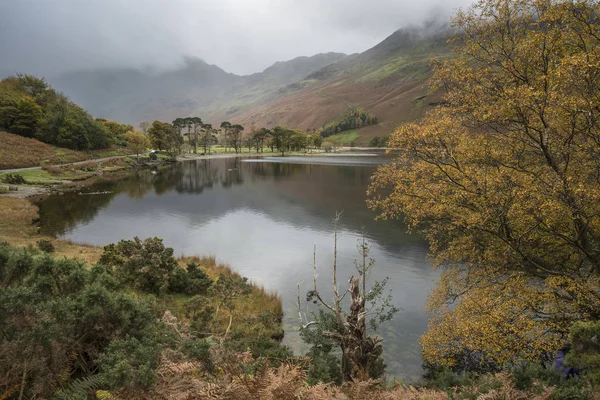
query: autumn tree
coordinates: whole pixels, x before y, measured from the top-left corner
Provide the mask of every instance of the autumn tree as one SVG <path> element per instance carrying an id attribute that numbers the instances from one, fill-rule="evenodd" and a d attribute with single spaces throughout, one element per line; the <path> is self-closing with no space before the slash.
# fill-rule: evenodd
<path id="1" fill-rule="evenodd" d="M 457 32 L 453 39 L 456 57 L 434 64 L 433 86 L 445 90 L 445 105 L 429 112 L 421 122 L 402 125 L 391 136 L 389 146 L 405 150 L 394 163 L 380 167 L 369 188 L 370 206 L 380 211 L 382 219 L 404 217 L 410 228 L 420 231 L 429 239 L 436 264 L 445 266 L 440 285 L 429 302 L 434 316 L 422 341 L 426 361 L 440 365 L 455 365 L 464 352 L 481 354 L 499 364 L 524 358 L 539 358 L 558 349 L 574 320 L 599 320 L 600 314 L 600 63 L 599 1 L 483 0 L 457 14 L 453 21 Z"/>
<path id="2" fill-rule="evenodd" d="M 127 143 L 126 133 L 134 130 L 133 126 L 129 124 L 122 124 L 118 122 L 109 120 L 101 119 L 96 120 L 104 125 L 111 134 L 114 140 L 115 144 L 126 145 Z"/>
<path id="3" fill-rule="evenodd" d="M 166 147 L 166 136 L 168 128 L 167 129 L 167 124 L 157 120 L 156 119 L 148 129 L 148 135 L 151 141 L 151 145 L 156 148 L 163 151 Z"/>
<path id="4" fill-rule="evenodd" d="M 146 135 L 141 132 L 132 130 L 126 133 L 125 136 L 128 145 L 136 154 L 136 156 L 139 160 L 139 154 L 145 151 L 150 145 L 150 141 Z"/>

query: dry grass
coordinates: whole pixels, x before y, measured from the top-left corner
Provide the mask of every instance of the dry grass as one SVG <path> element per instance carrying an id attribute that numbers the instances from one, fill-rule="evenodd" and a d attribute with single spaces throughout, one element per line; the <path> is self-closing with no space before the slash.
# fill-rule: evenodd
<path id="1" fill-rule="evenodd" d="M 39 219 L 37 207 L 29 201 L 25 199 L 12 198 L 0 196 L 0 242 L 7 242 L 13 245 L 20 246 L 35 246 L 37 241 L 42 240 L 49 240 L 55 246 L 55 255 L 64 256 L 70 258 L 78 258 L 93 263 L 97 261 L 102 253 L 102 248 L 74 243 L 69 241 L 59 240 L 37 234 L 37 227 L 33 224 Z"/>
<path id="2" fill-rule="evenodd" d="M 5 132 L 0 132 L 0 169 L 6 169 L 32 167 L 45 165 L 50 166 L 60 164 L 65 164 L 83 161 L 91 159 L 109 157 L 121 157 L 131 154 L 131 149 L 121 147 L 85 152 L 74 151 L 69 149 L 52 146 L 34 139 L 28 138 Z M 111 158 L 102 162 L 107 167 L 123 166 L 123 161 L 119 158 L 114 161 Z M 54 173 L 50 169 L 49 172 Z"/>
<path id="3" fill-rule="evenodd" d="M 39 166 L 42 164 L 60 164 L 80 161 L 88 159 L 90 156 L 84 153 L 56 147 L 43 143 L 37 140 L 24 137 L 4 132 L 0 132 L 0 169 L 4 169 Z"/>
<path id="4" fill-rule="evenodd" d="M 277 324 L 273 326 L 267 326 L 257 322 L 260 315 L 269 314 L 281 319 L 283 311 L 281 298 L 279 294 L 267 290 L 253 283 L 251 294 L 232 299 L 232 307 L 216 314 L 214 324 L 214 330 L 222 334 L 226 332 L 231 319 L 230 331 L 239 333 L 246 337 L 257 339 L 261 337 L 271 337 L 279 335 L 281 327 Z M 181 265 L 184 266 L 189 263 L 196 263 L 211 279 L 215 280 L 221 275 L 242 278 L 240 274 L 232 270 L 230 266 L 221 263 L 217 263 L 214 257 L 183 257 L 179 259 Z M 170 305 L 178 311 L 179 316 L 183 314 L 183 303 L 175 302 Z M 215 298 L 215 309 L 218 305 Z"/>
<path id="5" fill-rule="evenodd" d="M 38 219 L 38 208 L 27 200 L 5 197 L 0 197 L 0 241 L 9 241 L 10 238 L 20 238 L 24 240 L 34 237 L 38 232 L 32 224 Z"/>

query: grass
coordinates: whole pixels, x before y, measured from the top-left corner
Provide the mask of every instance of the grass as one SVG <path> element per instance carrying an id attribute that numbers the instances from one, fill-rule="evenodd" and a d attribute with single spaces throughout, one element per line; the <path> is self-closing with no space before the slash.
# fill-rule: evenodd
<path id="1" fill-rule="evenodd" d="M 35 167 L 45 165 L 52 165 L 72 163 L 91 159 L 127 155 L 131 153 L 129 149 L 121 147 L 87 152 L 81 152 L 53 146 L 46 144 L 35 139 L 27 138 L 5 132 L 0 132 L 0 170 L 5 169 Z"/>
<path id="2" fill-rule="evenodd" d="M 282 308 L 281 297 L 276 293 L 268 291 L 257 285 L 253 284 L 251 294 L 234 299 L 231 307 L 217 314 L 215 322 L 218 331 L 226 332 L 231 317 L 232 324 L 230 330 L 249 338 L 258 338 L 257 334 L 263 337 L 274 337 L 281 333 L 281 324 L 264 325 L 256 322 L 248 322 L 259 319 L 260 315 L 267 314 L 273 315 L 280 319 L 282 315 Z M 241 278 L 241 275 L 231 269 L 228 265 L 216 262 L 215 257 L 205 257 L 193 256 L 179 258 L 180 265 L 184 266 L 190 263 L 196 263 L 211 279 L 215 280 L 221 275 Z M 181 316 L 183 313 L 183 304 L 189 297 L 181 296 L 172 298 L 170 304 Z M 217 308 L 218 304 L 214 302 L 213 307 Z"/>
<path id="3" fill-rule="evenodd" d="M 350 146 L 352 142 L 358 138 L 359 134 L 359 128 L 354 130 L 348 131 L 332 135 L 324 139 L 324 141 L 328 141 L 344 146 Z"/>
<path id="4" fill-rule="evenodd" d="M 87 161 L 64 165 L 44 165 L 42 169 L 28 170 L 23 170 L 16 173 L 24 178 L 27 184 L 34 185 L 52 185 L 66 181 L 78 181 L 88 179 L 101 173 L 110 172 L 114 172 L 128 168 L 132 160 L 127 157 L 116 157 L 98 162 L 92 161 Z M 0 173 L 0 182 L 2 181 L 2 177 L 8 173 Z"/>
<path id="5" fill-rule="evenodd" d="M 40 168 L 35 170 L 27 170 L 19 171 L 17 174 L 22 176 L 28 184 L 41 185 L 49 185 L 59 183 L 60 179 L 49 172 Z M 7 174 L 0 174 L 0 182 L 2 179 L 2 177 Z"/>

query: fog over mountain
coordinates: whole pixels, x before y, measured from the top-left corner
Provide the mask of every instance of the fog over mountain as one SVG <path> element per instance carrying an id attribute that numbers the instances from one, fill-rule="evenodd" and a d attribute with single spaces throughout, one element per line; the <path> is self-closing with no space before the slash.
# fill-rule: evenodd
<path id="1" fill-rule="evenodd" d="M 244 75 L 261 71 L 277 61 L 289 60 L 299 56 L 331 52 L 351 54 L 361 52 L 375 45 L 401 27 L 422 25 L 426 21 L 445 20 L 456 8 L 470 5 L 471 0 L 369 0 L 170 0 L 2 0 L 0 4 L 0 75 L 24 72 L 50 76 L 76 70 L 115 67 L 169 69 L 182 67 L 185 57 L 200 58 L 208 63 L 217 65 L 228 72 Z"/>

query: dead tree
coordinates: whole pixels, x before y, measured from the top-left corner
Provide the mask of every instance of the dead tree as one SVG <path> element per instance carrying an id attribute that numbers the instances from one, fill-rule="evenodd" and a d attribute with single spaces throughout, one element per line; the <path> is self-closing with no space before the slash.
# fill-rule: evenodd
<path id="1" fill-rule="evenodd" d="M 338 225 L 342 213 L 336 213 L 334 220 L 334 253 L 332 269 L 333 299 L 331 304 L 322 298 L 317 285 L 316 245 L 313 254 L 313 289 L 307 293 L 307 300 L 314 301 L 323 306 L 334 314 L 337 322 L 335 330 L 328 331 L 324 330 L 323 335 L 330 338 L 339 345 L 342 355 L 342 375 L 345 381 L 367 380 L 372 377 L 370 373 L 371 366 L 376 362 L 383 353 L 382 338 L 367 334 L 367 316 L 377 303 L 381 302 L 371 325 L 374 329 L 380 323 L 390 319 L 399 310 L 391 304 L 391 295 L 380 302 L 383 288 L 386 284 L 375 283 L 376 290 L 367 292 L 367 280 L 374 263 L 368 256 L 370 249 L 364 233 L 359 243 L 358 248 L 362 258 L 361 262 L 355 262 L 358 272 L 358 276 L 351 276 L 348 281 L 349 287 L 344 293 L 340 293 L 337 280 L 337 253 Z M 301 311 L 300 300 L 300 282 L 298 288 L 298 310 L 300 322 L 300 329 L 308 329 L 312 326 L 317 325 L 316 321 L 308 321 Z M 350 297 L 348 313 L 343 308 L 343 300 L 348 293 Z M 374 306 L 367 309 L 367 300 Z"/>

